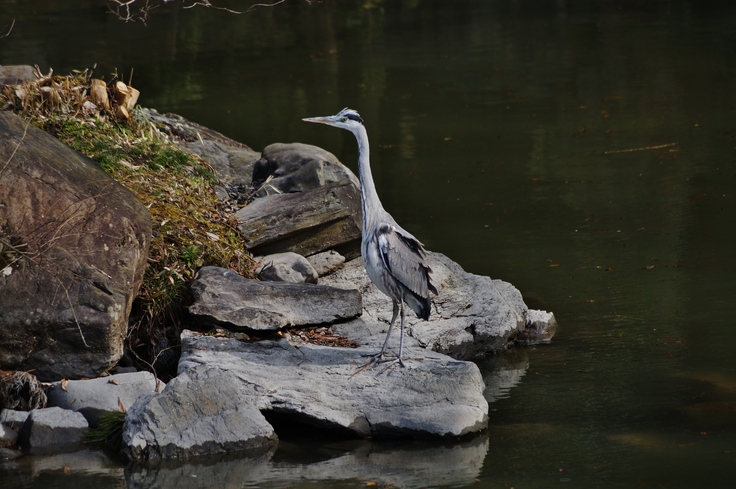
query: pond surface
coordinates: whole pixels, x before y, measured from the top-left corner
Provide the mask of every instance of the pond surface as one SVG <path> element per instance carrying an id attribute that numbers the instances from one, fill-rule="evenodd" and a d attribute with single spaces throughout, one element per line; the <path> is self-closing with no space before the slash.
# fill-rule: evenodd
<path id="1" fill-rule="evenodd" d="M 634 487 L 733 487 L 736 476 L 736 102 L 736 5 L 732 1 L 668 0 L 516 0 L 292 1 L 239 16 L 201 8 L 182 10 L 175 1 L 153 11 L 146 25 L 119 22 L 99 0 L 3 2 L 0 25 L 16 20 L 10 36 L 0 39 L 0 64 L 35 64 L 60 74 L 97 65 L 95 73 L 108 79 L 115 69 L 141 91 L 141 105 L 180 114 L 260 150 L 269 143 L 299 141 L 326 147 L 355 170 L 356 147 L 352 134 L 300 122 L 303 117 L 333 114 L 347 105 L 360 111 L 368 126 L 376 185 L 386 208 L 430 249 L 447 254 L 469 271 L 514 283 L 531 307 L 554 311 L 561 328 L 551 345 L 517 350 L 479 364 L 484 372 L 504 367 L 519 383 L 491 404 L 490 428 L 485 435 L 458 443 L 286 440 L 271 459 L 208 461 L 147 471 L 123 466 L 94 451 L 79 458 L 23 459 L 6 472 L 12 487 L 273 487 Z"/>

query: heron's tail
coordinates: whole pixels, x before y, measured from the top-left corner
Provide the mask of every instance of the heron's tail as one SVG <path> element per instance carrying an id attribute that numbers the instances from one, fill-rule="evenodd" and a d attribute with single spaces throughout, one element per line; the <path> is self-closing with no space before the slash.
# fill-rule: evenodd
<path id="1" fill-rule="evenodd" d="M 431 307 L 431 302 L 429 297 L 421 297 L 411 292 L 407 293 L 404 298 L 406 303 L 416 314 L 420 318 L 424 320 L 428 320 L 430 315 Z"/>

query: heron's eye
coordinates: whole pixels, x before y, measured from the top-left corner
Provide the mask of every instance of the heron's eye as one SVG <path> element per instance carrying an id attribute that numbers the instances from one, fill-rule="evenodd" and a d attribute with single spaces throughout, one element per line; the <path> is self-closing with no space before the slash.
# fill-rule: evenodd
<path id="1" fill-rule="evenodd" d="M 347 117 L 342 117 L 341 122 L 347 122 L 348 118 L 347 120 Z"/>

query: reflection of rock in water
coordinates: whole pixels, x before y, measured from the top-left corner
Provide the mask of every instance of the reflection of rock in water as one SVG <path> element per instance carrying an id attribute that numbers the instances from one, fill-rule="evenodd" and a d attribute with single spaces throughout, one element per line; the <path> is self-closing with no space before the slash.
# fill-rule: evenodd
<path id="1" fill-rule="evenodd" d="M 526 350 L 517 348 L 489 357 L 478 363 L 478 365 L 482 373 L 486 387 L 483 394 L 486 400 L 490 403 L 508 397 L 510 389 L 519 383 L 529 366 L 528 354 Z"/>
<path id="2" fill-rule="evenodd" d="M 123 469 L 117 462 L 98 450 L 83 450 L 75 452 L 41 456 L 26 456 L 10 461 L 0 461 L 0 486 L 4 488 L 17 487 L 61 487 L 90 487 L 90 480 L 100 487 L 119 487 L 123 474 Z M 63 483 L 59 483 L 59 477 L 63 473 Z"/>
<path id="3" fill-rule="evenodd" d="M 465 484 L 471 483 L 479 476 L 488 448 L 488 436 L 484 435 L 454 444 L 435 442 L 401 441 L 379 443 L 362 440 L 336 443 L 318 448 L 326 456 L 331 452 L 334 456 L 314 462 L 314 447 L 306 446 L 290 450 L 288 454 L 274 458 L 268 455 L 256 459 L 227 457 L 218 459 L 196 460 L 192 463 L 178 465 L 170 463 L 154 467 L 130 466 L 126 471 L 126 478 L 129 489 L 157 487 L 175 487 L 179 489 L 238 487 L 257 485 L 289 486 L 293 484 L 316 483 L 322 481 L 341 481 L 356 480 L 376 482 L 378 487 L 388 485 L 405 488 Z M 304 462 L 304 456 L 313 460 Z"/>

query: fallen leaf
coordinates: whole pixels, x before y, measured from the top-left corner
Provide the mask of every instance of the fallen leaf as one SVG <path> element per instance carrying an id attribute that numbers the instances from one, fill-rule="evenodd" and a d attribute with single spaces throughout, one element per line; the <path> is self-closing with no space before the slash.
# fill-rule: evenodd
<path id="1" fill-rule="evenodd" d="M 60 381 L 60 385 L 63 391 L 68 392 L 66 387 L 67 387 L 68 380 L 67 379 L 63 379 Z"/>
<path id="2" fill-rule="evenodd" d="M 109 382 L 107 383 L 115 385 L 119 385 L 119 381 L 118 381 L 114 379 L 111 379 L 107 381 Z"/>
<path id="3" fill-rule="evenodd" d="M 118 408 L 121 413 L 125 413 L 127 412 L 120 398 L 118 396 Z"/>

